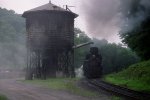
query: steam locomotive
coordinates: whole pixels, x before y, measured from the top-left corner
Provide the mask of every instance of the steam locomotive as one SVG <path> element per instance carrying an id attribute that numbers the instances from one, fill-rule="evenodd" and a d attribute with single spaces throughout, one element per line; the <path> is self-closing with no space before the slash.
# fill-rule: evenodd
<path id="1" fill-rule="evenodd" d="M 102 74 L 102 66 L 101 65 L 102 61 L 102 57 L 98 52 L 98 48 L 96 47 L 91 47 L 90 49 L 90 53 L 86 55 L 84 62 L 83 67 L 84 76 L 89 79 L 101 78 Z"/>

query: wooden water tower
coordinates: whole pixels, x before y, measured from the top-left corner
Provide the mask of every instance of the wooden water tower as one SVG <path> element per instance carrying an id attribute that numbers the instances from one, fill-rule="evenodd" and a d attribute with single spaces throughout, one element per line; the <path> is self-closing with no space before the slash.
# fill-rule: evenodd
<path id="1" fill-rule="evenodd" d="M 36 8 L 32 9 L 28 11 L 24 12 L 22 16 L 26 18 L 27 41 L 27 52 L 28 50 L 27 57 L 27 70 L 26 79 L 32 79 L 32 75 L 33 75 L 38 78 L 55 77 L 56 77 L 56 73 L 58 73 L 62 72 L 63 76 L 68 77 L 74 77 L 73 55 L 73 51 L 72 48 L 74 44 L 74 20 L 78 15 L 70 11 L 66 5 L 66 9 L 64 9 L 49 2 L 49 3 Z"/>

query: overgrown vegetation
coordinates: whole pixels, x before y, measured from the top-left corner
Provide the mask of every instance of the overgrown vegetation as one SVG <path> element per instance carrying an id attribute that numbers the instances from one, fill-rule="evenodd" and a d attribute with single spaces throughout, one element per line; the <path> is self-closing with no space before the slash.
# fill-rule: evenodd
<path id="1" fill-rule="evenodd" d="M 88 45 L 77 49 L 75 49 L 75 51 L 74 60 L 75 58 L 74 63 L 76 68 L 82 67 L 80 66 L 83 64 L 83 60 L 84 60 L 86 55 L 89 51 L 90 45 Z M 88 42 L 92 41 L 84 32 L 77 28 L 75 28 L 74 31 L 75 35 L 74 39 L 75 45 L 76 45 Z"/>
<path id="2" fill-rule="evenodd" d="M 127 0 L 129 1 L 124 1 L 122 5 L 125 5 L 127 2 L 129 6 L 127 12 L 123 12 L 123 14 L 126 18 L 125 22 L 124 23 L 124 27 L 122 27 L 122 31 L 120 33 L 121 38 L 122 38 L 124 43 L 125 43 L 133 50 L 143 59 L 141 60 L 149 60 L 150 58 L 150 41 L 149 43 L 150 37 L 150 33 L 149 35 L 150 29 L 150 6 L 146 6 L 150 3 L 149 2 L 148 0 L 131 0 L 133 1 Z M 144 2 L 146 3 L 143 3 Z"/>
<path id="3" fill-rule="evenodd" d="M 122 44 L 108 43 L 108 41 L 104 39 L 103 40 L 93 39 L 93 40 L 95 44 L 95 46 L 99 47 L 99 49 L 103 59 L 102 62 L 103 69 L 103 73 L 106 74 L 114 72 L 118 72 L 126 68 L 130 65 L 136 63 L 140 61 L 140 58 L 130 49 L 122 46 Z"/>
<path id="4" fill-rule="evenodd" d="M 139 91 L 148 92 L 150 93 L 150 84 L 149 86 L 150 82 L 150 60 L 148 61 L 141 62 L 133 65 L 132 65 L 128 68 L 118 73 L 111 74 L 106 76 L 105 79 L 105 80 L 114 84 L 130 88 L 131 89 Z"/>
<path id="5" fill-rule="evenodd" d="M 82 89 L 78 86 L 77 85 L 77 81 L 80 79 L 72 78 L 53 78 L 55 79 L 40 80 L 31 80 L 33 81 L 27 80 L 23 82 L 25 82 L 39 85 L 47 87 L 51 89 L 58 90 L 63 90 L 71 92 L 82 96 L 91 97 L 96 97 L 98 94 L 96 92 L 92 92 L 84 89 Z"/>
<path id="6" fill-rule="evenodd" d="M 0 100 L 8 100 L 6 96 L 2 95 L 0 95 Z"/>
<path id="7" fill-rule="evenodd" d="M 122 7 L 120 8 L 121 12 L 125 19 L 123 23 L 124 24 L 121 28 L 120 35 L 123 41 L 122 42 L 124 43 L 140 57 L 143 62 L 132 65 L 128 68 L 118 73 L 113 74 L 106 76 L 106 80 L 115 84 L 118 84 L 135 90 L 142 91 L 150 92 L 150 85 L 149 87 L 150 81 L 150 52 L 150 41 L 149 43 L 150 37 L 150 33 L 149 35 L 150 29 L 150 7 L 146 5 L 149 4 L 148 0 L 131 0 L 133 1 L 127 0 L 122 2 L 121 3 Z M 127 4 L 128 4 L 129 5 L 127 8 L 122 6 Z M 145 60 L 149 60 L 149 61 L 143 61 Z"/>
<path id="8" fill-rule="evenodd" d="M 85 43 L 91 41 L 95 42 L 94 43 L 94 45 L 90 45 L 93 46 L 97 46 L 99 48 L 99 52 L 101 53 L 103 60 L 102 59 L 103 73 L 105 74 L 115 72 L 117 72 L 123 69 L 128 68 L 126 67 L 132 64 L 136 63 L 140 61 L 140 59 L 135 53 L 131 51 L 131 49 L 123 47 L 122 44 L 108 43 L 108 41 L 104 39 L 100 40 L 95 38 L 93 39 L 89 38 L 84 32 L 79 29 L 75 28 L 75 44 Z M 86 55 L 87 54 L 89 53 L 89 48 L 91 47 L 89 46 L 85 46 L 87 47 L 83 47 L 75 50 L 75 67 L 79 68 L 82 65 Z"/>
<path id="9" fill-rule="evenodd" d="M 149 41 L 150 39 L 150 33 L 149 35 L 150 29 L 149 30 L 150 25 L 149 22 L 150 24 L 150 18 L 147 19 L 141 23 L 141 25 L 133 30 L 127 33 L 122 34 L 121 37 L 123 38 L 123 42 L 127 44 L 128 44 L 128 46 L 138 54 L 143 60 L 147 60 L 150 59 L 150 51 L 149 53 L 150 49 L 150 45 L 149 47 L 150 43 Z"/>
<path id="10" fill-rule="evenodd" d="M 11 66 L 11 68 L 17 67 L 25 67 L 26 65 L 26 51 L 25 42 L 26 38 L 25 33 L 25 21 L 21 16 L 21 15 L 16 14 L 13 10 L 9 10 L 0 8 L 0 57 L 2 58 L 0 61 L 0 65 L 4 67 L 2 68 L 6 68 Z M 98 40 L 89 38 L 84 32 L 77 28 L 75 28 L 75 36 L 74 38 L 76 46 L 78 44 L 79 44 L 91 41 L 93 41 L 97 44 L 94 45 L 97 46 L 100 48 L 100 53 L 101 53 L 103 57 L 103 61 L 104 73 L 110 73 L 116 71 L 122 70 L 124 67 L 137 62 L 138 60 L 136 55 L 129 49 L 124 48 L 120 45 L 108 43 L 108 41 L 106 40 Z M 89 51 L 90 46 L 86 46 L 75 50 L 75 67 L 78 68 L 82 65 L 85 58 L 85 55 L 90 52 Z"/>
<path id="11" fill-rule="evenodd" d="M 117 96 L 114 96 L 110 99 L 113 100 L 124 100 L 122 98 Z"/>

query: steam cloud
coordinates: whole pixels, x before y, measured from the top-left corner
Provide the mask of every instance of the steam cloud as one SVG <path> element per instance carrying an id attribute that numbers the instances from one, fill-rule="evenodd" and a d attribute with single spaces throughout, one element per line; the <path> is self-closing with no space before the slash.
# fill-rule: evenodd
<path id="1" fill-rule="evenodd" d="M 19 69 L 24 68 L 26 64 L 25 65 L 26 61 L 26 52 L 25 43 L 21 41 L 25 41 L 24 38 L 20 37 L 19 36 L 17 42 L 13 42 L 9 43 L 11 42 L 0 43 L 0 59 L 1 57 L 0 64 L 0 70 L 4 69 L 8 69 L 12 68 L 13 69 L 17 68 Z"/>
<path id="2" fill-rule="evenodd" d="M 121 0 L 120 6 L 120 10 L 122 14 L 122 20 L 123 18 L 121 28 L 121 33 L 125 33 L 130 31 L 139 26 L 140 26 L 141 22 L 147 18 L 148 16 L 149 18 L 150 6 L 150 1 L 148 0 Z"/>
<path id="3" fill-rule="evenodd" d="M 82 3 L 82 7 L 81 7 L 83 10 L 84 15 L 85 13 L 85 18 L 88 32 L 90 33 L 88 34 L 92 34 L 92 36 L 101 38 L 105 38 L 108 39 L 114 35 L 118 32 L 118 26 L 117 26 L 119 19 L 118 21 L 119 17 L 119 13 L 118 13 L 119 11 L 118 6 L 119 8 L 119 4 L 118 0 L 86 0 L 86 1 L 84 0 Z"/>
<path id="4" fill-rule="evenodd" d="M 127 32 L 138 26 L 148 15 L 148 13 L 150 10 L 150 1 L 148 0 L 85 0 L 80 4 L 82 5 L 81 8 L 83 13 L 85 17 L 87 27 L 89 34 L 90 34 L 94 37 L 104 38 L 110 40 L 111 42 L 113 36 L 118 34 L 120 32 Z"/>
<path id="5" fill-rule="evenodd" d="M 0 64 L 0 79 L 11 78 L 18 78 L 22 77 L 20 78 L 24 77 L 24 73 L 23 70 L 26 66 L 26 48 L 24 40 L 25 41 L 24 35 L 22 35 L 18 37 L 16 41 L 17 42 L 1 42 L 0 45 L 0 59 L 1 57 Z"/>

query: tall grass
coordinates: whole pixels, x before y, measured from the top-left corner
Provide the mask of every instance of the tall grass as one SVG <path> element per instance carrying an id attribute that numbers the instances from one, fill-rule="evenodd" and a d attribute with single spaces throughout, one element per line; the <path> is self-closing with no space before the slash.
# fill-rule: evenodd
<path id="1" fill-rule="evenodd" d="M 139 91 L 150 92 L 150 60 L 148 61 L 141 62 L 130 66 L 128 66 L 130 67 L 118 73 L 111 74 L 104 77 L 106 78 L 103 78 L 107 81 L 115 84 L 118 85 L 130 88 L 131 89 Z"/>
<path id="2" fill-rule="evenodd" d="M 1 95 L 0 96 L 0 100 L 9 100 L 5 97 L 7 96 Z"/>

